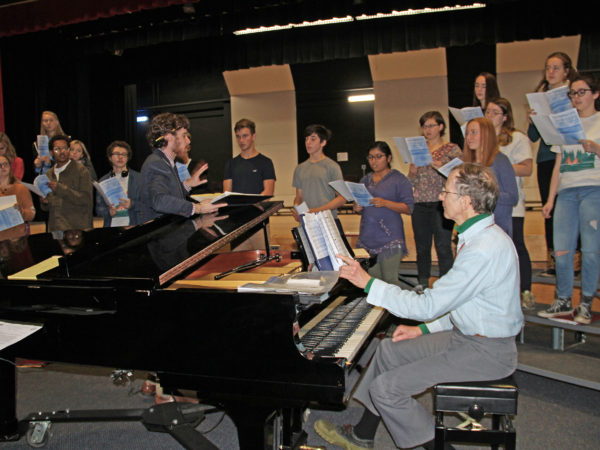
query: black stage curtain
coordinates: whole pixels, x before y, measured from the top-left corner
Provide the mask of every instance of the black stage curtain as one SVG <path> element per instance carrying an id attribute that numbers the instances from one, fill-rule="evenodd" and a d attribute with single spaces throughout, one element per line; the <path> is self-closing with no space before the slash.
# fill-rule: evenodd
<path id="1" fill-rule="evenodd" d="M 272 16 L 244 14 L 244 9 L 238 14 L 199 14 L 185 19 L 175 7 L 151 10 L 143 13 L 115 17 L 33 34 L 33 39 L 18 36 L 0 41 L 4 47 L 26 45 L 29 39 L 32 50 L 57 49 L 79 55 L 108 53 L 119 54 L 128 50 L 172 43 L 193 42 L 188 58 L 200 58 L 217 71 L 231 70 L 277 64 L 293 64 L 362 57 L 366 55 L 441 47 L 467 46 L 479 43 L 486 44 L 572 35 L 595 32 L 596 26 L 591 15 L 583 18 L 576 7 L 560 8 L 560 23 L 556 20 L 558 11 L 533 1 L 496 1 L 481 9 L 373 20 L 239 36 L 232 35 L 234 30 L 258 24 L 284 23 L 300 18 L 304 20 L 344 15 L 352 11 L 347 2 L 289 2 L 286 8 L 275 8 Z M 155 57 L 168 59 L 170 53 L 158 48 Z M 388 2 L 392 7 L 400 2 Z M 375 2 L 377 6 L 387 2 Z"/>
<path id="2" fill-rule="evenodd" d="M 137 14 L 127 15 L 0 39 L 0 51 L 4 92 L 6 129 L 29 168 L 33 159 L 31 145 L 39 129 L 39 113 L 45 109 L 56 110 L 67 133 L 90 143 L 95 160 L 104 157 L 104 149 L 111 139 L 130 138 L 136 132 L 131 109 L 133 102 L 139 107 L 223 98 L 227 95 L 195 93 L 196 86 L 208 86 L 209 75 L 216 79 L 222 71 L 276 64 L 299 64 L 367 57 L 366 55 L 441 47 L 459 47 L 479 44 L 491 46 L 503 42 L 582 34 L 582 55 L 580 66 L 597 66 L 595 15 L 582 13 L 576 0 L 559 10 L 527 0 L 519 1 L 493 2 L 484 9 L 355 22 L 351 23 L 242 36 L 232 35 L 233 30 L 249 26 L 257 17 L 249 14 L 244 2 L 224 2 L 235 7 L 239 3 L 241 13 L 222 15 L 217 9 L 186 19 L 180 17 L 181 7 L 160 8 Z M 316 1 L 287 2 L 288 8 L 273 15 L 273 24 L 292 17 L 311 19 L 344 15 L 345 7 L 362 4 L 355 1 Z M 166 96 L 165 86 L 182 85 L 182 80 L 198 79 L 190 88 L 189 98 L 176 94 Z M 124 99 L 125 85 L 137 85 L 136 99 Z M 153 93 L 150 102 L 146 100 L 145 91 Z M 389 6 L 395 7 L 400 2 L 389 1 Z M 383 11 L 386 2 L 377 2 Z"/>

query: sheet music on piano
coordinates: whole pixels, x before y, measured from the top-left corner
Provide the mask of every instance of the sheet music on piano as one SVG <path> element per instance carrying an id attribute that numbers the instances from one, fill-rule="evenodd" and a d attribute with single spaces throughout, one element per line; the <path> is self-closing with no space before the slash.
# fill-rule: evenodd
<path id="1" fill-rule="evenodd" d="M 311 250 L 314 255 L 315 263 L 319 270 L 338 270 L 343 265 L 342 261 L 335 257 L 337 253 L 345 256 L 352 257 L 351 256 L 340 234 L 330 210 L 313 213 L 306 213 L 301 216 L 303 227 L 305 233 Z"/>

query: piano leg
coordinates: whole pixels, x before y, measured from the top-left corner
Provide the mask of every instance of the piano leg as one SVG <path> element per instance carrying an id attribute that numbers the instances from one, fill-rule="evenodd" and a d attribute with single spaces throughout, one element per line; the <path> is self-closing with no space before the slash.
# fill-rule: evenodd
<path id="1" fill-rule="evenodd" d="M 282 411 L 272 407 L 249 406 L 248 404 L 239 404 L 233 405 L 229 404 L 224 408 L 237 427 L 240 450 L 273 449 L 297 449 L 302 444 L 306 442 L 306 434 L 302 429 L 301 419 L 302 415 L 302 409 L 296 408 L 286 408 Z"/>
<path id="2" fill-rule="evenodd" d="M 287 449 L 299 448 L 299 446 L 306 443 L 308 434 L 303 429 L 303 420 L 304 408 L 284 408 L 282 412 L 282 448 Z"/>
<path id="3" fill-rule="evenodd" d="M 225 410 L 237 427 L 239 446 L 241 450 L 251 449 L 253 450 L 269 448 L 270 439 L 267 425 L 275 419 L 277 411 L 273 408 L 268 407 L 252 406 L 245 404 L 232 404 L 230 403 L 225 406 Z"/>
<path id="4" fill-rule="evenodd" d="M 0 360 L 0 441 L 13 441 L 19 439 L 19 435 L 18 422 L 16 416 L 16 369 L 14 363 L 15 359 L 11 356 L 2 355 L 3 360 Z"/>

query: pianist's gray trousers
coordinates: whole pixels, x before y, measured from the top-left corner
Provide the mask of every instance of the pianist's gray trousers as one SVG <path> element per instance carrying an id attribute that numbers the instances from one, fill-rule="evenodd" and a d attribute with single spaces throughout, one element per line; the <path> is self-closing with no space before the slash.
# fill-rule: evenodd
<path id="1" fill-rule="evenodd" d="M 373 360 L 354 396 L 359 401 L 375 414 L 380 415 L 397 445 L 402 448 L 413 447 L 432 440 L 434 436 L 434 418 L 412 397 L 441 382 L 490 380 L 503 378 L 513 373 L 517 365 L 517 355 L 515 338 L 490 338 L 464 335 L 456 330 L 423 335 L 415 339 L 395 343 L 390 339 L 386 339 L 381 342 Z"/>

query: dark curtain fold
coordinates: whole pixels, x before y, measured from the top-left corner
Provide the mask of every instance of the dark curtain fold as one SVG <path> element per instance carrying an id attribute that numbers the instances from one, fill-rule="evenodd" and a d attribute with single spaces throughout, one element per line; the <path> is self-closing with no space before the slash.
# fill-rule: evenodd
<path id="1" fill-rule="evenodd" d="M 233 31 L 254 21 L 255 17 L 243 20 L 242 14 L 199 15 L 189 20 L 157 20 L 167 14 L 174 14 L 172 9 L 157 9 L 144 14 L 143 20 L 133 14 L 128 27 L 127 18 L 119 17 L 105 23 L 100 21 L 35 34 L 32 38 L 26 36 L 2 40 L 4 46 L 23 46 L 31 42 L 32 51 L 39 52 L 47 48 L 51 54 L 57 47 L 78 55 L 116 54 L 146 47 L 191 44 L 189 58 L 201 59 L 216 71 L 231 70 L 268 65 L 305 63 L 431 48 L 486 44 L 590 33 L 597 28 L 590 17 L 581 17 L 574 9 L 564 8 L 560 10 L 561 22 L 556 21 L 557 12 L 551 8 L 541 8 L 533 1 L 492 4 L 483 9 L 430 14 L 311 27 L 241 36 L 233 36 Z M 269 21 L 289 20 L 296 14 L 312 18 L 344 15 L 342 6 L 351 7 L 339 1 L 334 3 L 338 8 L 319 6 L 330 2 L 315 2 L 313 11 L 307 9 L 310 2 L 297 2 L 296 10 L 290 4 Z M 169 52 L 157 48 L 156 58 L 168 58 Z M 114 28 L 114 32 L 104 33 L 106 27 Z"/>
<path id="2" fill-rule="evenodd" d="M 42 31 L 58 27 L 121 15 L 126 15 L 145 10 L 165 7 L 190 2 L 190 0 L 100 0 L 88 1 L 56 0 L 39 0 L 35 2 L 16 5 L 6 9 L 4 13 L 0 15 L 0 37 L 9 36 Z"/>
<path id="3" fill-rule="evenodd" d="M 369 55 L 442 47 L 459 47 L 581 34 L 582 38 L 579 66 L 584 69 L 600 68 L 597 49 L 600 42 L 594 14 L 582 14 L 575 1 L 559 10 L 531 1 L 493 3 L 485 9 L 375 20 L 241 36 L 232 35 L 237 26 L 248 26 L 242 16 L 249 13 L 247 2 L 231 0 L 225 6 L 239 13 L 222 15 L 216 2 L 191 2 L 199 8 L 206 8 L 207 14 L 200 14 L 192 21 L 142 21 L 131 14 L 132 25 L 129 29 L 127 17 L 112 18 L 40 32 L 0 39 L 0 49 L 7 133 L 20 145 L 19 151 L 29 165 L 32 159 L 30 146 L 39 128 L 39 113 L 45 109 L 57 110 L 67 133 L 86 138 L 93 143 L 92 148 L 101 155 L 108 138 L 129 137 L 124 120 L 131 121 L 133 116 L 124 116 L 123 86 L 136 83 L 138 98 L 149 87 L 182 82 L 181 74 L 191 77 L 200 72 L 219 78 L 221 71 L 279 64 L 297 64 L 365 57 Z M 361 4 L 354 1 L 315 2 L 289 2 L 284 16 L 274 12 L 270 20 L 277 21 L 299 14 L 316 18 L 342 14 L 345 7 Z M 179 6 L 143 12 L 143 18 L 157 18 L 169 14 L 181 14 Z M 102 33 L 103 27 L 119 23 L 114 32 Z M 101 113 L 111 111 L 108 128 Z M 102 111 L 93 110 L 97 104 L 102 104 Z M 110 0 L 98 0 L 98 4 L 108 4 Z M 145 0 L 148 4 L 162 1 Z M 390 1 L 388 7 L 399 3 Z M 189 100 L 204 99 L 197 96 Z"/>
<path id="4" fill-rule="evenodd" d="M 581 35 L 580 47 L 577 67 L 579 71 L 592 72 L 600 72 L 600 32 L 596 29 Z"/>

